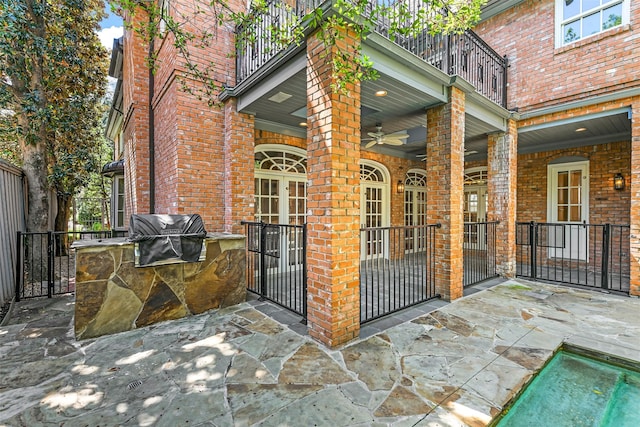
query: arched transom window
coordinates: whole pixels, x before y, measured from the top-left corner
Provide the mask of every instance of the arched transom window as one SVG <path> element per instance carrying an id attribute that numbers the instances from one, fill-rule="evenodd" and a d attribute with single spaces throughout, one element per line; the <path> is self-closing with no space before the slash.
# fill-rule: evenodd
<path id="1" fill-rule="evenodd" d="M 257 147 L 255 155 L 255 167 L 256 171 L 269 171 L 287 173 L 306 174 L 307 170 L 307 161 L 306 156 L 301 150 L 290 147 L 286 149 L 281 148 Z"/>
<path id="2" fill-rule="evenodd" d="M 385 182 L 385 178 L 382 170 L 378 168 L 374 165 L 366 163 L 360 163 L 360 177 L 361 181 L 372 182 L 377 182 L 381 183 Z"/>
<path id="3" fill-rule="evenodd" d="M 405 181 L 404 183 L 406 187 L 426 187 L 426 180 L 427 176 L 425 171 L 415 170 L 411 170 L 406 173 L 405 177 Z"/>
<path id="4" fill-rule="evenodd" d="M 486 166 L 480 168 L 474 168 L 465 170 L 464 181 L 464 185 L 487 185 L 488 174 Z"/>

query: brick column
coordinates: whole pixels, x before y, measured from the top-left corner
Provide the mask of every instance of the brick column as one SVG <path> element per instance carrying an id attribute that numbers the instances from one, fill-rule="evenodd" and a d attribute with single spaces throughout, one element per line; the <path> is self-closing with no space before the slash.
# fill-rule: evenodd
<path id="1" fill-rule="evenodd" d="M 630 284 L 630 294 L 640 296 L 640 97 L 635 97 L 632 103 L 631 134 L 631 179 L 630 190 L 631 194 L 630 213 Z"/>
<path id="2" fill-rule="evenodd" d="M 464 167 L 465 97 L 464 91 L 455 87 L 451 87 L 450 103 L 427 111 L 427 157 L 426 163 L 428 196 L 427 201 L 427 218 L 429 224 L 439 223 L 443 226 L 436 231 L 435 264 L 436 290 L 444 300 L 454 300 L 463 296 L 463 201 Z"/>
<path id="3" fill-rule="evenodd" d="M 254 116 L 237 112 L 237 102 L 234 97 L 225 102 L 224 109 L 225 114 L 224 133 L 224 232 L 243 233 L 245 228 L 240 224 L 242 220 L 254 220 L 254 196 L 255 192 L 254 183 Z"/>
<path id="4" fill-rule="evenodd" d="M 309 334 L 315 339 L 330 347 L 339 346 L 359 336 L 359 254 L 360 192 L 359 188 L 360 128 L 360 85 L 347 87 L 349 94 L 334 93 L 332 89 L 331 62 L 336 52 L 336 47 L 329 49 L 319 40 L 316 33 L 311 35 L 307 41 L 307 106 L 309 127 L 307 131 L 308 179 L 307 209 L 308 237 L 307 259 L 308 265 L 308 320 Z M 344 34 L 344 39 L 338 40 L 340 50 L 353 49 L 359 42 L 353 34 Z"/>
<path id="5" fill-rule="evenodd" d="M 125 145 L 125 199 L 126 214 L 143 214 L 151 212 L 149 178 L 150 173 L 149 150 L 149 70 L 145 63 L 148 53 L 149 46 L 132 30 L 125 30 L 123 44 L 123 103 L 124 113 L 123 134 Z M 143 12 L 139 11 L 135 16 L 134 26 L 148 19 Z"/>
<path id="6" fill-rule="evenodd" d="M 513 120 L 509 120 L 507 132 L 489 135 L 488 140 L 488 221 L 500 221 L 496 228 L 496 263 L 497 273 L 505 277 L 514 277 L 516 272 L 516 248 L 515 244 L 516 226 L 517 162 L 517 123 Z"/>

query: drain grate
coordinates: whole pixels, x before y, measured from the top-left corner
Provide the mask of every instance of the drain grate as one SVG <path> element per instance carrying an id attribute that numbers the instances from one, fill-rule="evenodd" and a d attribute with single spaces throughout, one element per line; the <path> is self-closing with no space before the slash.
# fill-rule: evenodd
<path id="1" fill-rule="evenodd" d="M 128 384 L 127 387 L 130 390 L 134 390 L 143 384 L 141 380 L 137 380 Z"/>

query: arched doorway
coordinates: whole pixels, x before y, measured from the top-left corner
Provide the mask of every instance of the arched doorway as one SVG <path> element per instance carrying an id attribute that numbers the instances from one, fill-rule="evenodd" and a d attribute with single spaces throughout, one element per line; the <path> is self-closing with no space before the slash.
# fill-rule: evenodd
<path id="1" fill-rule="evenodd" d="M 390 180 L 390 176 L 388 171 L 382 164 L 369 160 L 362 159 L 360 164 L 361 210 L 360 217 L 361 225 L 366 229 L 385 227 L 389 226 L 390 222 L 389 184 Z M 361 241 L 361 259 L 370 258 L 384 257 L 388 255 L 387 241 L 385 231 L 380 230 L 364 232 Z"/>
<path id="2" fill-rule="evenodd" d="M 264 144 L 255 147 L 255 220 L 268 223 L 298 225 L 304 224 L 306 216 L 306 195 L 307 167 L 306 152 L 299 148 L 282 145 Z"/>

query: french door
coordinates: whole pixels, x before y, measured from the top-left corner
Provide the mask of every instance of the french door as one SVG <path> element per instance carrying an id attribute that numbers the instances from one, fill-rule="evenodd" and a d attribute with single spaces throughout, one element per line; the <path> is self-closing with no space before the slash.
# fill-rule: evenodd
<path id="1" fill-rule="evenodd" d="M 587 229 L 581 225 L 588 222 L 589 163 L 585 161 L 561 164 L 548 165 L 548 189 L 549 205 L 548 214 L 549 222 L 557 224 L 549 227 L 548 237 L 549 256 L 553 258 L 560 258 L 586 260 L 588 255 Z"/>
<path id="2" fill-rule="evenodd" d="M 255 221 L 273 224 L 304 225 L 306 216 L 306 178 L 300 177 L 280 176 L 265 174 L 256 174 L 255 183 Z M 274 267 L 278 259 L 282 267 L 302 263 L 304 246 L 302 230 L 292 228 L 283 233 L 279 228 L 272 231 L 267 228 L 267 238 L 278 239 L 269 245 L 273 250 L 273 259 L 269 264 Z"/>
<path id="3" fill-rule="evenodd" d="M 410 188 L 406 187 L 404 194 L 404 222 L 405 226 L 425 226 L 427 222 L 427 215 L 426 211 L 427 203 L 427 193 L 425 188 Z M 426 251 L 427 244 L 426 231 L 424 227 L 414 228 L 410 228 L 405 231 L 405 251 L 411 253 Z"/>
<path id="4" fill-rule="evenodd" d="M 469 185 L 464 187 L 464 209 L 463 218 L 465 223 L 477 223 L 486 222 L 487 209 L 488 205 L 487 190 L 487 185 Z M 486 249 L 486 226 L 478 226 L 470 225 L 465 227 L 464 242 L 465 247 L 477 249 Z"/>
<path id="5" fill-rule="evenodd" d="M 377 184 L 373 184 L 361 183 L 361 224 L 366 228 L 378 228 L 383 227 L 387 224 L 385 212 L 385 205 L 384 188 Z M 387 253 L 387 242 L 388 230 L 374 230 L 366 231 L 361 237 L 361 259 L 367 259 L 385 257 Z"/>

